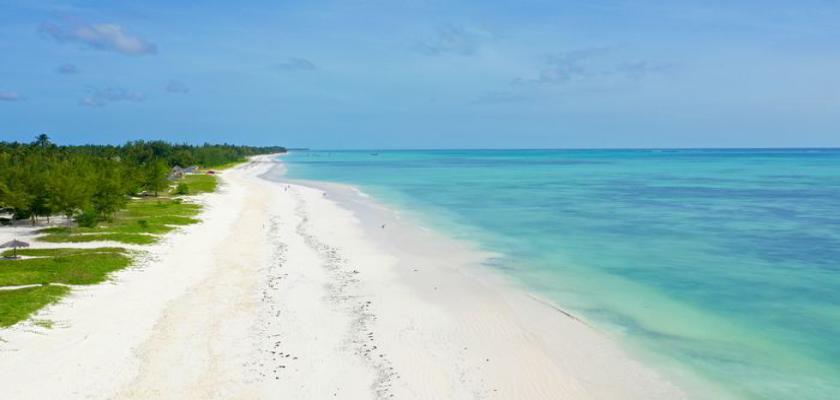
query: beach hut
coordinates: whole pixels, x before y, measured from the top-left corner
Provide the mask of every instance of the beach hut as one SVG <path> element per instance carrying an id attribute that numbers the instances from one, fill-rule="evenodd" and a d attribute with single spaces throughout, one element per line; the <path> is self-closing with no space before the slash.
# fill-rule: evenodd
<path id="1" fill-rule="evenodd" d="M 183 178 L 184 174 L 184 169 L 176 164 L 171 170 L 169 176 L 169 180 L 175 180 Z"/>
<path id="2" fill-rule="evenodd" d="M 17 256 L 16 252 L 17 248 L 24 247 L 29 247 L 28 243 L 16 240 L 14 240 L 1 244 L 0 245 L 0 249 L 5 248 L 12 248 L 13 250 L 13 257 L 16 258 Z"/>

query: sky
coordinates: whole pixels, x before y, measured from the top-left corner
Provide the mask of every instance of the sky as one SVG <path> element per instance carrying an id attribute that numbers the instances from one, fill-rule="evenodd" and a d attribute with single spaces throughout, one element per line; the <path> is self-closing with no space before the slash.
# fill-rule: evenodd
<path id="1" fill-rule="evenodd" d="M 711 0 L 703 1 L 599 0 L 439 1 L 435 0 L 277 1 L 66 1 L 0 0 L 0 140 L 29 140 L 44 132 L 60 143 L 119 143 L 142 138 L 194 143 L 213 142 L 333 149 L 360 148 L 523 148 L 772 147 L 840 147 L 840 0 Z"/>

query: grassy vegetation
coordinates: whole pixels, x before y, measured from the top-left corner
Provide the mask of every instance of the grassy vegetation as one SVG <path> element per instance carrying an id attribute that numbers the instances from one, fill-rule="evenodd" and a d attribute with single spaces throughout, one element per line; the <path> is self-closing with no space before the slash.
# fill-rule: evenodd
<path id="1" fill-rule="evenodd" d="M 52 329 L 55 325 L 54 321 L 41 319 L 43 320 L 34 320 L 33 323 L 38 326 L 47 329 Z"/>
<path id="2" fill-rule="evenodd" d="M 188 189 L 188 194 L 196 194 L 212 192 L 216 190 L 218 183 L 218 178 L 213 175 L 187 175 L 178 181 L 179 184 L 184 183 Z M 175 193 L 174 188 L 171 193 Z"/>
<path id="3" fill-rule="evenodd" d="M 93 249 L 52 249 L 22 250 L 17 254 L 35 256 L 35 258 L 0 260 L 0 286 L 12 286 L 53 283 L 59 283 L 75 285 L 83 285 L 99 283 L 107 279 L 109 273 L 126 267 L 131 264 L 131 258 L 124 249 L 116 248 L 95 248 Z"/>
<path id="4" fill-rule="evenodd" d="M 54 302 L 69 292 L 70 288 L 48 284 L 89 285 L 105 281 L 111 272 L 128 267 L 133 262 L 125 249 L 106 247 L 90 249 L 67 248 L 57 249 L 18 249 L 18 255 L 31 258 L 0 260 L 0 286 L 43 285 L 38 287 L 12 290 L 0 290 L 0 327 L 9 326 L 27 318 L 39 309 Z M 179 225 L 185 225 L 199 222 L 195 217 L 200 213 L 201 206 L 170 198 L 137 199 L 130 202 L 109 221 L 102 222 L 94 227 L 54 227 L 41 230 L 43 234 L 38 240 L 50 242 L 76 242 L 113 241 L 135 244 L 149 244 L 159 240 L 159 235 L 169 232 Z M 7 256 L 13 251 L 5 251 L 0 255 Z"/>
<path id="5" fill-rule="evenodd" d="M 69 287 L 50 284 L 55 283 L 74 285 L 86 285 L 99 283 L 107 279 L 110 273 L 129 266 L 132 260 L 127 251 L 121 248 L 102 248 L 84 249 L 62 248 L 60 249 L 18 249 L 18 255 L 33 258 L 11 259 L 0 259 L 0 286 L 40 285 L 40 286 L 9 290 L 0 290 L 0 327 L 7 327 L 27 318 L 39 309 L 57 301 L 71 291 Z M 6 251 L 0 254 L 5 257 L 11 255 L 12 251 Z"/>
<path id="6" fill-rule="evenodd" d="M 130 266 L 132 259 L 125 249 L 107 247 L 90 249 L 67 248 L 57 249 L 19 249 L 18 254 L 29 258 L 0 260 L 0 286 L 41 285 L 37 287 L 9 290 L 0 290 L 0 327 L 9 326 L 27 318 L 39 309 L 56 301 L 71 290 L 65 286 L 49 285 L 55 283 L 71 285 L 89 285 L 105 281 L 112 272 Z M 110 220 L 99 222 L 95 227 L 53 227 L 40 230 L 43 235 L 38 240 L 56 243 L 72 243 L 102 241 L 112 241 L 141 245 L 155 243 L 161 235 L 171 231 L 178 226 L 198 223 L 196 217 L 201 211 L 201 205 L 185 203 L 178 199 L 165 197 L 150 199 L 133 199 Z M 189 179 L 193 193 L 215 190 L 217 183 L 215 176 L 196 176 Z M 12 255 L 12 250 L 0 253 L 4 256 Z"/>
<path id="7" fill-rule="evenodd" d="M 156 242 L 161 234 L 167 233 L 179 225 L 186 225 L 198 222 L 194 217 L 200 213 L 201 205 L 185 203 L 175 199 L 165 198 L 156 199 L 141 199 L 130 202 L 125 209 L 117 213 L 112 221 L 101 222 L 95 227 L 56 227 L 44 229 L 39 232 L 47 234 L 38 240 L 56 243 L 72 243 L 98 241 L 114 241 L 131 244 L 150 244 Z"/>
<path id="8" fill-rule="evenodd" d="M 36 249 L 26 248 L 18 249 L 16 253 L 20 256 L 31 257 L 56 257 L 80 255 L 95 253 L 125 253 L 125 249 L 114 247 L 103 247 L 92 249 L 76 248 L 64 248 Z M 14 252 L 11 250 L 7 250 L 0 253 L 0 256 L 10 256 Z"/>
<path id="9" fill-rule="evenodd" d="M 112 272 L 128 267 L 132 262 L 131 254 L 123 248 L 105 247 L 89 249 L 70 248 L 50 249 L 19 249 L 17 253 L 22 259 L 0 259 L 0 287 L 38 285 L 18 289 L 0 290 L 0 328 L 9 326 L 26 319 L 43 307 L 53 303 L 70 292 L 71 288 L 63 285 L 91 285 L 106 281 Z M 103 212 L 90 223 L 96 226 L 79 226 L 53 227 L 40 230 L 38 240 L 55 243 L 71 243 L 107 241 L 144 245 L 154 243 L 164 234 L 179 226 L 200 222 L 195 218 L 201 212 L 201 205 L 186 203 L 176 198 L 164 196 L 157 198 L 134 199 L 120 203 L 121 210 L 114 212 Z M 169 195 L 191 195 L 216 191 L 219 179 L 213 175 L 189 175 L 178 181 L 182 190 L 172 189 Z M 52 322 L 47 320 L 32 321 L 37 325 L 48 328 L 52 326 Z M 240 162 L 233 162 L 216 168 L 232 167 Z M 13 254 L 10 250 L 0 253 L 3 257 Z M 78 225 L 86 225 L 77 215 Z"/>
<path id="10" fill-rule="evenodd" d="M 158 236 L 138 234 L 112 233 L 106 233 L 102 234 L 91 234 L 87 235 L 69 234 L 51 234 L 38 239 L 44 241 L 54 243 L 80 243 L 102 241 L 114 241 L 128 244 L 145 245 L 152 244 L 158 241 Z"/>
<path id="11" fill-rule="evenodd" d="M 53 143 L 46 134 L 41 134 L 31 143 L 5 142 L 0 139 L 0 208 L 11 212 L 15 219 L 32 219 L 34 223 L 39 218 L 62 214 L 86 226 L 92 219 L 110 219 L 114 212 L 122 208 L 133 194 L 144 192 L 157 194 L 166 192 L 171 183 L 167 178 L 174 166 L 226 167 L 245 160 L 248 156 L 284 152 L 284 148 L 276 146 L 262 147 L 205 144 L 201 146 L 172 144 L 161 141 L 138 141 L 119 146 L 88 145 L 82 146 L 59 146 Z"/>
<path id="12" fill-rule="evenodd" d="M 28 318 L 34 313 L 45 306 L 54 303 L 69 292 L 69 288 L 62 286 L 47 285 L 35 287 L 12 290 L 0 290 L 0 327 L 7 327 Z"/>

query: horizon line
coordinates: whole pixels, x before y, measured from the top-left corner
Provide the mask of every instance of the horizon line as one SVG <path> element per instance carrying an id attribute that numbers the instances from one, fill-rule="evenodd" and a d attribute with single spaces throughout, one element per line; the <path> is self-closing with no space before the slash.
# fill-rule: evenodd
<path id="1" fill-rule="evenodd" d="M 736 147 L 523 147 L 519 148 L 515 147 L 507 148 L 486 147 L 466 148 L 345 148 L 341 149 L 294 147 L 283 146 L 289 151 L 333 151 L 337 152 L 346 151 L 378 151 L 382 152 L 387 151 L 564 151 L 568 150 L 635 151 L 645 151 L 656 150 L 669 151 L 692 150 L 822 150 L 840 150 L 840 146 L 834 147 Z"/>

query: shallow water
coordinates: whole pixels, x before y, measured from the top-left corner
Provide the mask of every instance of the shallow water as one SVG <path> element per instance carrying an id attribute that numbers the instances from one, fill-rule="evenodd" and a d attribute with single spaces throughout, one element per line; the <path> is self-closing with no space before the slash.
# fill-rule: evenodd
<path id="1" fill-rule="evenodd" d="M 840 399 L 840 150 L 499 150 L 495 151 L 300 151 L 284 157 L 289 177 L 352 183 L 375 197 L 423 219 L 425 224 L 503 255 L 491 265 L 558 304 L 579 313 L 667 365 L 675 365 L 725 388 L 738 398 L 801 399 Z"/>

